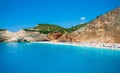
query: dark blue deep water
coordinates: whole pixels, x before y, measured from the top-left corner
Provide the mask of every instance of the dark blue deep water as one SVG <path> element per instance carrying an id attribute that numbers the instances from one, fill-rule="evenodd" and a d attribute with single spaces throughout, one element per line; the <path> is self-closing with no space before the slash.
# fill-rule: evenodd
<path id="1" fill-rule="evenodd" d="M 63 45 L 44 44 L 37 43 L 0 43 L 0 73 L 120 73 L 120 51 L 116 50 L 109 50 L 84 47 L 71 46 Z"/>

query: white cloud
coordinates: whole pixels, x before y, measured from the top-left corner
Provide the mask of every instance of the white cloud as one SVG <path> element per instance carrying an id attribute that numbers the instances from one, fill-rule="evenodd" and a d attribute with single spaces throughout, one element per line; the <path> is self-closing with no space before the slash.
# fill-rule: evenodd
<path id="1" fill-rule="evenodd" d="M 86 17 L 81 17 L 80 20 L 80 24 L 82 24 L 86 22 Z"/>
<path id="2" fill-rule="evenodd" d="M 86 17 L 81 17 L 80 20 L 82 21 L 86 20 Z"/>

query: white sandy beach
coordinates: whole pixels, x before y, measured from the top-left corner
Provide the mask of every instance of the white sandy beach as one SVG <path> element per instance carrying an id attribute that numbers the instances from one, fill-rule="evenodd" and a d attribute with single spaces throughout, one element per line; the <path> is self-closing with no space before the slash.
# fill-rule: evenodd
<path id="1" fill-rule="evenodd" d="M 35 43 L 40 43 L 51 44 L 62 45 L 66 45 L 79 46 L 92 47 L 100 49 L 105 49 L 116 50 L 120 50 L 120 44 L 116 43 L 91 43 L 85 42 L 79 43 L 65 42 L 60 42 L 46 41 L 42 42 L 44 41 L 40 42 L 32 42 Z"/>

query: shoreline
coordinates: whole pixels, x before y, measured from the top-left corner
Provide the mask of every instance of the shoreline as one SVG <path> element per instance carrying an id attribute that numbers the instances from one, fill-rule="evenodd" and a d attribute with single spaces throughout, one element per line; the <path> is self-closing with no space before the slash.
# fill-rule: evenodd
<path id="1" fill-rule="evenodd" d="M 49 41 L 41 41 L 37 42 L 26 42 L 27 43 L 38 43 L 49 44 L 62 45 L 68 45 L 72 46 L 85 47 L 95 48 L 99 49 L 103 49 L 116 50 L 120 50 L 120 44 L 118 43 L 97 43 L 83 42 L 79 43 L 73 42 L 63 42 Z M 18 42 L 11 42 L 14 43 L 20 43 Z M 3 42 L 6 43 L 11 43 L 9 42 Z M 21 42 L 24 43 L 25 43 L 25 42 Z"/>
<path id="2" fill-rule="evenodd" d="M 84 47 L 92 47 L 90 48 L 94 47 L 92 48 L 105 49 L 116 50 L 120 50 L 120 44 L 116 43 L 90 43 L 84 42 L 80 43 L 66 42 L 53 42 L 49 41 L 45 42 L 47 41 L 43 42 L 44 41 L 40 42 L 31 42 L 34 43 L 41 43 L 50 44 L 63 45 L 67 45 L 76 46 L 81 47 L 79 46 Z"/>

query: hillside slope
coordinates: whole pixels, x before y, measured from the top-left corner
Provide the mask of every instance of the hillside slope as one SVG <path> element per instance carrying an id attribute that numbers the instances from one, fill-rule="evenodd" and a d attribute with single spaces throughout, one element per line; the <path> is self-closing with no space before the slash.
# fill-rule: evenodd
<path id="1" fill-rule="evenodd" d="M 68 39 L 69 37 L 70 41 L 77 42 L 96 42 L 100 43 L 98 42 L 107 43 L 120 43 L 120 7 L 118 8 L 117 8 L 101 16 L 100 16 L 94 20 L 92 21 L 88 24 L 80 29 L 77 30 L 71 33 L 70 32 Z"/>
<path id="2" fill-rule="evenodd" d="M 118 8 L 117 8 L 98 17 L 94 20 L 86 24 L 79 25 L 69 28 L 64 28 L 60 26 L 52 24 L 39 24 L 36 26 L 35 27 L 22 30 L 19 31 L 15 33 L 10 32 L 7 30 L 0 30 L 0 42 L 23 42 L 28 41 L 32 42 L 41 41 L 52 41 L 54 40 L 60 42 L 87 42 L 104 43 L 120 43 L 120 7 Z"/>

